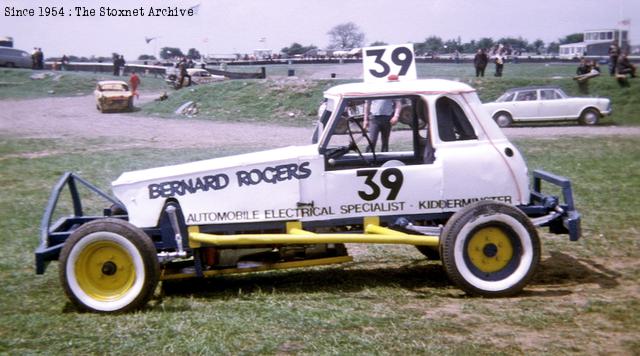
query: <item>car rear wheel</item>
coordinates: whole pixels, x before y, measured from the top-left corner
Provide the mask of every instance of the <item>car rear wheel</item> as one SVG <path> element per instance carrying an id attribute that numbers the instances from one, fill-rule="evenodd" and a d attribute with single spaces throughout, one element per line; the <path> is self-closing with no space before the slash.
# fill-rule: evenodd
<path id="1" fill-rule="evenodd" d="M 482 201 L 467 206 L 453 215 L 447 223 L 441 235 L 441 254 L 444 268 L 449 278 L 464 291 L 472 295 L 487 297 L 502 297 L 514 295 L 523 289 L 535 272 L 540 260 L 540 242 L 535 227 L 524 213 L 515 207 L 502 203 L 491 201 Z"/>
<path id="2" fill-rule="evenodd" d="M 70 235 L 61 252 L 60 265 L 60 278 L 66 294 L 74 305 L 80 309 L 97 312 L 124 312 L 143 307 L 151 297 L 159 280 L 159 266 L 154 245 L 150 238 L 141 230 L 125 221 L 117 219 L 100 219 L 85 224 Z"/>
<path id="3" fill-rule="evenodd" d="M 498 124 L 499 127 L 506 127 L 510 126 L 513 122 L 512 116 L 508 113 L 504 112 L 498 112 L 500 113 L 496 113 L 493 117 L 494 121 Z"/>
<path id="4" fill-rule="evenodd" d="M 589 109 L 584 110 L 580 117 L 580 123 L 584 125 L 596 125 L 599 121 L 600 117 L 600 113 L 596 110 L 591 108 Z"/>

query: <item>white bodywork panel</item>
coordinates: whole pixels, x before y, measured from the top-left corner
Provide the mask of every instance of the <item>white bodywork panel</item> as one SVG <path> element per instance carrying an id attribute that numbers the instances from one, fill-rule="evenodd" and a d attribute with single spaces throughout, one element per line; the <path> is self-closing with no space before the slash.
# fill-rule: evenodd
<path id="1" fill-rule="evenodd" d="M 187 225 L 196 225 L 263 222 L 268 221 L 301 221 L 328 220 L 371 216 L 427 214 L 454 211 L 476 200 L 493 199 L 516 205 L 529 203 L 527 168 L 517 149 L 505 138 L 501 131 L 484 110 L 473 89 L 464 84 L 439 79 L 399 83 L 350 84 L 332 88 L 325 94 L 331 101 L 332 108 L 339 108 L 341 100 L 351 97 L 376 97 L 384 95 L 418 95 L 428 106 L 430 122 L 436 118 L 434 102 L 444 96 L 458 103 L 473 126 L 477 139 L 451 142 L 439 140 L 438 125 L 431 123 L 428 128 L 437 159 L 429 164 L 406 164 L 392 160 L 380 166 L 331 169 L 321 150 L 338 115 L 334 109 L 316 145 L 289 147 L 260 152 L 124 173 L 112 184 L 115 195 L 127 208 L 130 222 L 139 227 L 153 227 L 157 225 L 164 205 L 168 199 L 178 200 Z"/>

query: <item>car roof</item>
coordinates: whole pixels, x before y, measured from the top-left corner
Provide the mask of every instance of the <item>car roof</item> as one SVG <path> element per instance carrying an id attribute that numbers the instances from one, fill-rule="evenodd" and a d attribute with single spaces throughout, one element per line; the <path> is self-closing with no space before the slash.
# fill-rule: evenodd
<path id="1" fill-rule="evenodd" d="M 98 85 L 113 85 L 117 84 L 124 85 L 128 85 L 126 82 L 117 80 L 108 80 L 104 81 L 100 81 L 99 80 Z"/>
<path id="2" fill-rule="evenodd" d="M 546 89 L 556 89 L 563 90 L 558 86 L 529 86 L 525 87 L 522 87 L 512 88 L 505 91 L 505 93 L 509 93 L 517 91 L 529 90 Z"/>
<path id="3" fill-rule="evenodd" d="M 397 81 L 363 82 L 346 84 L 335 86 L 325 91 L 325 95 L 348 96 L 363 96 L 387 94 L 396 94 L 400 95 L 407 94 L 457 94 L 462 93 L 475 92 L 475 89 L 464 83 L 449 80 L 437 79 L 423 79 L 421 80 L 403 80 Z"/>

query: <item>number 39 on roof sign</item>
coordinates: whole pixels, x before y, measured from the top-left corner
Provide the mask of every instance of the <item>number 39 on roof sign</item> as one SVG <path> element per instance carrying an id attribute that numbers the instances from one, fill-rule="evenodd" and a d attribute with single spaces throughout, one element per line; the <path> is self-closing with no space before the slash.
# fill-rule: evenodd
<path id="1" fill-rule="evenodd" d="M 390 75 L 394 75 L 398 76 L 398 80 L 416 80 L 417 76 L 413 44 L 404 44 L 400 45 L 380 46 L 363 48 L 363 52 L 364 82 L 387 81 Z"/>

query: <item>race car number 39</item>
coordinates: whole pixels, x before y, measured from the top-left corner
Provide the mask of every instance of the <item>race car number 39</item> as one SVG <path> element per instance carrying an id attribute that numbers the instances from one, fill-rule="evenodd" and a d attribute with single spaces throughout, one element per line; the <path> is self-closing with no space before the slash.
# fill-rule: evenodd
<path id="1" fill-rule="evenodd" d="M 404 178 L 402 172 L 396 168 L 390 168 L 381 172 L 380 177 L 380 184 L 389 191 L 386 196 L 386 200 L 395 200 L 402 186 Z M 382 190 L 378 184 L 374 180 L 378 170 L 373 169 L 357 170 L 357 177 L 365 177 L 364 184 L 369 188 L 366 190 L 359 190 L 358 194 L 364 201 L 372 201 L 377 199 L 382 194 Z"/>
<path id="2" fill-rule="evenodd" d="M 364 82 L 387 81 L 390 75 L 396 75 L 399 80 L 413 80 L 417 79 L 417 74 L 415 61 L 415 57 L 412 44 L 405 44 L 401 45 L 396 45 L 369 47 L 363 49 Z"/>

